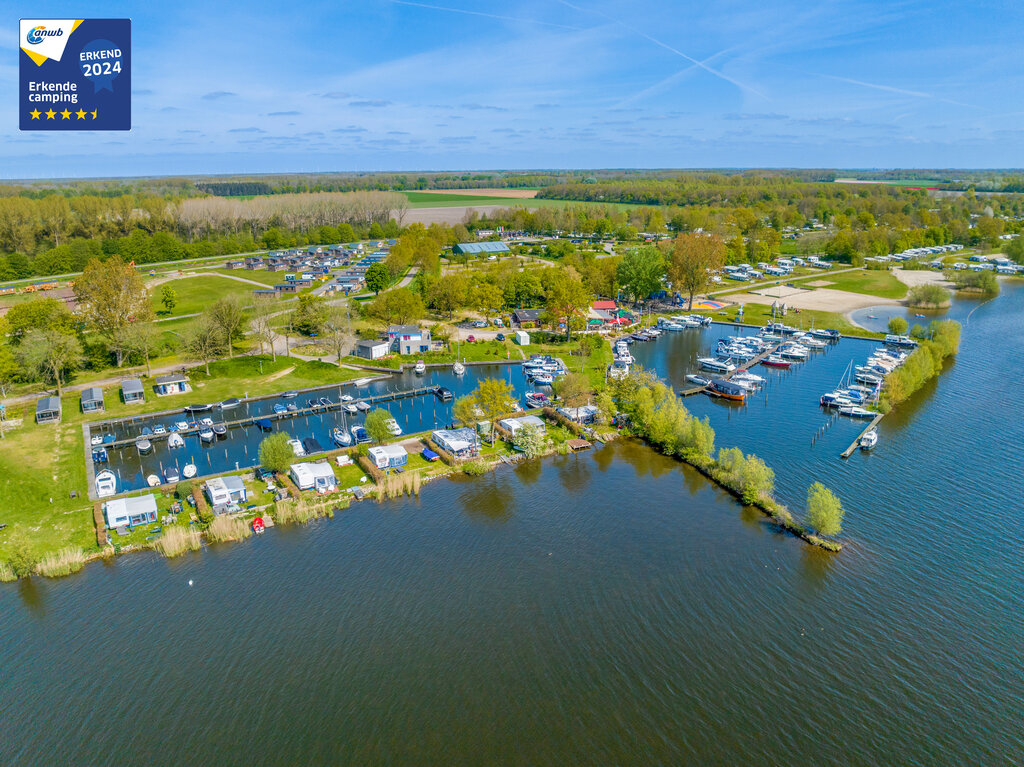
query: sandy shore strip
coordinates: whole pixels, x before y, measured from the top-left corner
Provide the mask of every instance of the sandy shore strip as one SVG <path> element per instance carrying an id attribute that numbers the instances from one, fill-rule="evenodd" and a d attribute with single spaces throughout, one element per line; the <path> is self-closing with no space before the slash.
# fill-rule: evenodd
<path id="1" fill-rule="evenodd" d="M 913 287 L 925 284 L 936 284 L 945 287 L 951 287 L 952 283 L 944 279 L 942 272 L 926 270 L 912 270 L 894 269 L 892 273 L 894 277 L 909 287 Z"/>
<path id="2" fill-rule="evenodd" d="M 824 288 L 820 288 L 812 291 L 802 291 L 782 298 L 765 295 L 758 295 L 747 293 L 726 295 L 729 300 L 744 304 L 751 303 L 770 305 L 777 301 L 785 304 L 787 308 L 794 308 L 832 312 L 843 314 L 871 306 L 888 305 L 902 305 L 901 301 L 874 296 Z"/>

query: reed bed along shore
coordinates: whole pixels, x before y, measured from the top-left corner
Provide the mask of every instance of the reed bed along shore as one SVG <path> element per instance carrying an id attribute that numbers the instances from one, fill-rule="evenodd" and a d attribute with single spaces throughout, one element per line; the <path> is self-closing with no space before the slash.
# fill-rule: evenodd
<path id="1" fill-rule="evenodd" d="M 87 557 L 81 547 L 66 547 L 55 552 L 46 554 L 36 565 L 36 573 L 46 577 L 63 577 L 79 571 L 83 568 Z"/>
<path id="2" fill-rule="evenodd" d="M 242 518 L 222 515 L 215 518 L 206 530 L 206 538 L 212 542 L 224 542 L 241 540 L 252 535 L 252 527 Z"/>
<path id="3" fill-rule="evenodd" d="M 385 499 L 394 499 L 407 494 L 411 496 L 419 496 L 422 480 L 419 472 L 408 472 L 403 474 L 392 473 L 385 478 L 383 482 L 378 485 L 378 498 L 381 502 Z"/>
<path id="4" fill-rule="evenodd" d="M 172 558 L 190 551 L 199 550 L 201 543 L 201 536 L 198 530 L 188 529 L 181 526 L 173 526 L 165 529 L 162 535 L 154 541 L 153 547 L 165 557 Z"/>
<path id="5" fill-rule="evenodd" d="M 275 503 L 271 517 L 275 524 L 305 523 L 317 518 L 324 517 L 333 518 L 334 512 L 347 508 L 350 502 L 346 499 L 328 496 L 328 497 L 307 498 L 303 497 L 297 500 L 279 501 Z"/>

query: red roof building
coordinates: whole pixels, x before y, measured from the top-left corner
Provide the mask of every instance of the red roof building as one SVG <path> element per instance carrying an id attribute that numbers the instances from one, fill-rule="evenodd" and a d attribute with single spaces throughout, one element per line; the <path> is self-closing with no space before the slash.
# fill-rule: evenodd
<path id="1" fill-rule="evenodd" d="M 592 308 L 596 310 L 602 310 L 611 312 L 615 312 L 617 308 L 615 301 L 609 300 L 599 300 L 592 303 Z"/>

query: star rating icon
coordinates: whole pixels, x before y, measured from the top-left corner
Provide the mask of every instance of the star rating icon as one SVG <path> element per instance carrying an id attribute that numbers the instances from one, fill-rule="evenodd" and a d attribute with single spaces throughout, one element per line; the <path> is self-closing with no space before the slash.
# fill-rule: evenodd
<path id="1" fill-rule="evenodd" d="M 38 109 L 34 109 L 30 114 L 33 120 L 34 119 L 39 119 L 41 114 Z"/>
<path id="2" fill-rule="evenodd" d="M 78 120 L 84 119 L 87 113 L 83 110 L 81 108 L 75 113 L 76 115 Z"/>
<path id="3" fill-rule="evenodd" d="M 70 119 L 70 117 L 71 113 L 65 108 L 61 113 L 62 117 L 62 119 Z"/>
<path id="4" fill-rule="evenodd" d="M 51 108 L 45 113 L 47 117 L 47 119 L 54 119 L 56 114 Z"/>
<path id="5" fill-rule="evenodd" d="M 59 115 L 62 120 L 69 120 L 73 119 L 82 120 L 96 120 L 98 115 L 98 110 L 94 109 L 90 111 L 80 107 L 77 111 L 70 111 L 66 108 L 60 112 L 56 112 L 51 108 L 45 112 L 41 112 L 36 108 L 28 113 L 32 120 L 40 120 L 44 117 L 48 120 L 54 120 Z"/>

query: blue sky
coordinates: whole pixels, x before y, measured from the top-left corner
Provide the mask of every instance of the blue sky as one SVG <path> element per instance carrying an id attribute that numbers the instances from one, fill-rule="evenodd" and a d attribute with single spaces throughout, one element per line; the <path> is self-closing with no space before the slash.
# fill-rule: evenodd
<path id="1" fill-rule="evenodd" d="M 0 174 L 2 178 L 309 171 L 607 167 L 1024 167 L 1024 61 L 1019 53 L 1024 7 L 1014 2 L 864 2 L 859 0 L 671 2 L 644 0 L 368 0 L 356 2 L 214 2 L 138 3 L 89 0 L 91 16 L 133 18 L 133 129 L 128 133 L 20 133 L 17 128 L 18 16 L 72 18 L 82 3 L 14 2 L 0 31 L 0 114 Z"/>

